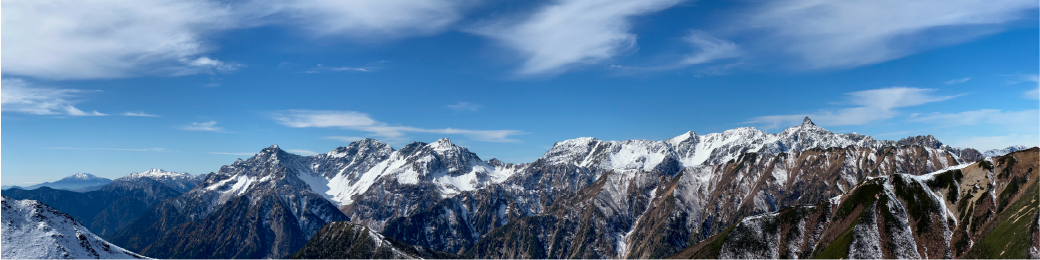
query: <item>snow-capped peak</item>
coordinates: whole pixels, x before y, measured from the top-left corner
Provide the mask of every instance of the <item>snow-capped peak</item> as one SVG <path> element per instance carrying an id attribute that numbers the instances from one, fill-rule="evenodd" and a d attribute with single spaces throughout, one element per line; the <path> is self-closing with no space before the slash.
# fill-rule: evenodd
<path id="1" fill-rule="evenodd" d="M 986 157 L 993 157 L 1006 155 L 1006 154 L 1022 150 L 1024 150 L 1028 149 L 1028 147 L 1020 145 L 1016 145 L 1014 146 L 1010 146 L 1003 149 L 994 149 L 988 150 L 983 152 L 983 156 Z"/>
<path id="2" fill-rule="evenodd" d="M 73 175 L 62 179 L 64 181 L 70 181 L 77 180 L 75 181 L 88 180 L 97 180 L 101 179 L 101 178 L 91 174 L 87 173 L 77 173 Z"/>
<path id="3" fill-rule="evenodd" d="M 430 147 L 436 151 L 443 151 L 451 149 L 455 147 L 455 146 L 449 138 L 442 138 L 429 145 Z"/>
<path id="4" fill-rule="evenodd" d="M 332 200 L 338 202 L 342 205 L 346 205 L 352 202 L 352 196 L 365 192 L 371 186 L 379 181 L 393 181 L 405 185 L 414 185 L 428 182 L 438 186 L 440 193 L 444 196 L 477 189 L 492 183 L 498 183 L 508 178 L 513 172 L 496 170 L 495 166 L 488 164 L 466 148 L 454 145 L 449 138 L 443 138 L 433 143 L 413 142 L 392 153 L 386 160 L 380 162 L 367 171 L 357 175 L 337 175 L 329 181 L 330 190 L 328 194 L 333 196 Z"/>
<path id="5" fill-rule="evenodd" d="M 157 177 L 164 176 L 181 176 L 190 175 L 187 173 L 183 172 L 179 172 L 167 171 L 160 169 L 153 168 L 140 174 L 143 176 L 153 176 Z"/>
<path id="6" fill-rule="evenodd" d="M 803 121 L 801 126 L 803 127 L 816 126 L 811 119 L 807 116 L 803 119 Z"/>
<path id="7" fill-rule="evenodd" d="M 185 172 L 179 172 L 167 171 L 160 169 L 153 168 L 141 173 L 134 172 L 123 177 L 119 178 L 119 180 L 131 180 L 141 178 L 147 178 L 159 180 L 162 179 L 189 179 L 197 177 Z"/>
<path id="8" fill-rule="evenodd" d="M 673 146 L 677 146 L 678 144 L 688 140 L 697 138 L 699 136 L 693 131 L 689 131 L 683 134 L 666 140 L 666 142 Z"/>

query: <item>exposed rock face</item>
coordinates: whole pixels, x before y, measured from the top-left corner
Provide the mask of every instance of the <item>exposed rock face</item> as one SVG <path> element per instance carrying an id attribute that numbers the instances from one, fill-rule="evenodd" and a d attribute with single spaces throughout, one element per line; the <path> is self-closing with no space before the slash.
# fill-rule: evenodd
<path id="1" fill-rule="evenodd" d="M 474 258 L 515 258 L 536 257 L 559 258 L 655 258 L 667 256 L 719 233 L 746 217 L 802 205 L 813 205 L 850 191 L 867 180 L 898 174 L 920 175 L 967 162 L 960 155 L 978 156 L 978 151 L 948 147 L 929 135 L 894 141 L 880 141 L 860 134 L 835 134 L 806 121 L 773 135 L 749 127 L 701 136 L 691 132 L 663 141 L 638 140 L 603 141 L 592 138 L 578 138 L 557 143 L 545 155 L 532 163 L 508 164 L 494 159 L 483 162 L 477 155 L 445 138 L 433 143 L 411 143 L 395 151 L 387 145 L 368 138 L 323 154 L 306 157 L 288 154 L 273 146 L 250 159 L 226 166 L 184 195 L 166 200 L 121 232 L 118 242 L 131 249 L 143 252 L 176 252 L 158 257 L 281 257 L 293 254 L 325 224 L 346 219 L 401 242 Z M 777 255 L 803 255 L 802 250 L 776 251 Z M 190 244 L 192 252 L 170 250 Z M 877 229 L 882 235 L 906 230 Z M 221 223 L 232 228 L 222 229 L 205 223 Z M 247 243 L 248 247 L 232 248 L 230 243 Z M 190 238 L 192 234 L 208 234 L 205 239 Z"/>
<path id="2" fill-rule="evenodd" d="M 2 214 L 2 249 L 0 249 L 0 256 L 7 259 L 50 259 L 67 258 L 82 259 L 145 258 L 144 256 L 125 250 L 108 242 L 93 234 L 85 227 L 68 215 L 37 201 L 31 200 L 17 200 L 4 196 L 0 199 Z"/>
<path id="3" fill-rule="evenodd" d="M 744 218 L 719 234 L 686 249 L 673 256 L 677 258 L 783 258 L 796 256 L 802 258 L 1025 258 L 1035 251 L 1038 239 L 1038 195 L 1038 156 L 1040 148 L 1034 148 L 1005 156 L 918 176 L 901 174 L 871 178 L 857 185 L 848 193 L 812 206 L 800 206 Z"/>
<path id="4" fill-rule="evenodd" d="M 124 246 L 162 258 L 271 258 L 286 257 L 295 253 L 321 228 L 329 222 L 348 220 L 324 195 L 311 190 L 321 190 L 325 179 L 310 169 L 312 158 L 287 153 L 273 145 L 248 160 L 240 160 L 231 165 L 222 167 L 220 171 L 209 175 L 202 183 L 183 195 L 165 200 L 117 234 L 113 240 Z"/>
<path id="5" fill-rule="evenodd" d="M 126 176 L 119 178 L 113 181 L 133 182 L 137 180 L 146 179 L 157 181 L 174 190 L 179 194 L 185 193 L 193 188 L 205 179 L 205 175 L 193 175 L 182 172 L 165 171 L 161 169 L 150 169 L 142 173 L 132 173 Z"/>
<path id="6" fill-rule="evenodd" d="M 629 257 L 650 258 L 667 256 L 691 244 L 715 234 L 744 216 L 768 212 L 795 205 L 816 203 L 845 192 L 865 178 L 902 173 L 923 174 L 964 162 L 952 153 L 962 151 L 943 145 L 929 135 L 897 141 L 879 141 L 857 134 L 834 134 L 807 121 L 777 134 L 767 134 L 752 128 L 742 128 L 701 136 L 691 132 L 663 141 L 602 141 L 592 138 L 579 138 L 558 143 L 541 158 L 532 163 L 506 164 L 494 160 L 468 164 L 491 168 L 498 180 L 472 182 L 483 188 L 448 192 L 435 181 L 400 182 L 401 174 L 385 174 L 372 185 L 342 207 L 353 220 L 404 242 L 474 257 Z M 581 217 L 562 217 L 552 212 L 554 207 L 586 211 L 606 217 L 583 220 L 599 222 L 590 231 L 589 241 L 579 241 L 565 235 L 582 225 Z M 519 245 L 514 249 L 497 252 L 469 250 L 481 240 L 497 237 L 501 241 L 533 241 L 522 237 L 538 237 L 538 243 Z M 588 192 L 614 198 L 645 198 L 646 202 L 614 203 L 619 214 L 594 206 L 592 202 L 572 199 L 576 197 L 597 197 Z M 554 235 L 493 233 L 496 228 L 524 231 L 557 232 L 564 246 L 544 241 Z M 393 157 L 405 158 L 428 145 L 416 143 L 395 152 Z M 582 248 L 594 244 L 598 247 L 586 255 L 573 255 L 564 248 Z M 598 180 L 606 182 L 603 186 L 622 187 L 611 190 L 584 190 Z M 427 176 L 436 171 L 431 168 L 412 166 L 416 176 Z M 629 189 L 629 183 L 636 183 L 653 178 L 654 183 Z M 522 228 L 503 226 L 521 220 L 517 225 L 536 225 Z M 527 255 L 536 251 L 543 255 Z M 402 159 L 407 162 L 424 161 Z"/>
<path id="7" fill-rule="evenodd" d="M 677 175 L 662 174 L 660 170 L 643 171 L 639 170 L 617 171 L 602 175 L 598 181 L 556 201 L 554 205 L 518 225 L 535 225 L 539 227 L 511 228 L 512 222 L 501 228 L 525 232 L 544 229 L 545 234 L 486 234 L 469 255 L 475 258 L 496 257 L 517 257 L 656 258 L 670 255 L 689 245 L 719 232 L 745 216 L 770 212 L 797 205 L 813 204 L 844 193 L 866 178 L 890 175 L 899 172 L 927 173 L 957 163 L 956 158 L 944 152 L 918 146 L 909 147 L 812 149 L 774 155 L 747 153 L 721 165 L 687 167 Z M 482 242 L 489 239 L 499 241 L 561 241 L 562 245 L 540 242 L 540 246 L 516 244 L 516 248 L 541 247 L 545 255 L 497 255 L 503 252 L 479 251 Z M 593 228 L 582 231 L 587 240 L 580 240 L 567 234 L 585 226 Z M 596 248 L 573 256 L 561 248 Z M 511 242 L 493 242 L 513 247 Z M 539 240 L 524 240 L 523 237 L 537 237 Z M 503 240 L 495 236 L 513 236 Z M 517 249 L 505 253 L 524 252 Z"/>
<path id="8" fill-rule="evenodd" d="M 292 257 L 299 259 L 420 259 L 431 258 L 436 259 L 455 258 L 455 255 L 431 250 L 425 247 L 408 245 L 387 237 L 364 226 L 342 221 L 329 223 L 324 227 L 297 253 Z"/>

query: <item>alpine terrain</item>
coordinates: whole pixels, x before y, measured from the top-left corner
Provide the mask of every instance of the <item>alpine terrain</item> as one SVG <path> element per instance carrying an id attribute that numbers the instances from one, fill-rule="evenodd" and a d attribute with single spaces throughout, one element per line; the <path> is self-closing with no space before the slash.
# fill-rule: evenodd
<path id="1" fill-rule="evenodd" d="M 125 250 L 106 241 L 93 234 L 85 227 L 71 217 L 37 201 L 29 200 L 16 200 L 3 196 L 0 200 L 2 211 L 2 248 L 0 254 L 5 259 L 48 259 L 69 258 L 82 259 L 91 258 L 96 259 L 107 258 L 146 258 L 138 254 Z"/>
<path id="2" fill-rule="evenodd" d="M 3 195 L 16 199 L 29 199 L 39 201 L 71 216 L 98 235 L 107 239 L 114 235 L 115 231 L 124 227 L 163 200 L 180 195 L 199 183 L 203 176 L 164 171 L 159 169 L 151 169 L 143 173 L 133 173 L 110 182 L 97 190 L 85 192 L 53 189 L 46 186 L 31 190 L 16 188 L 1 191 Z"/>
<path id="3" fill-rule="evenodd" d="M 959 257 L 992 256 L 994 240 L 1010 226 L 1027 228 L 1037 222 L 1035 202 L 1020 199 L 1035 188 L 1036 149 L 1018 147 L 984 152 L 945 145 L 932 136 L 914 136 L 895 141 L 879 140 L 855 133 L 837 134 L 820 127 L 806 117 L 803 123 L 774 134 L 748 127 L 701 135 L 691 131 L 666 140 L 604 141 L 589 137 L 560 141 L 535 162 L 516 164 L 484 159 L 446 138 L 432 143 L 415 142 L 396 149 L 374 139 L 359 140 L 324 154 L 301 156 L 284 151 L 275 145 L 204 176 L 198 185 L 179 186 L 160 183 L 177 195 L 132 197 L 145 200 L 146 209 L 106 231 L 113 243 L 148 256 L 163 258 L 447 258 L 591 258 L 738 257 L 883 256 Z M 890 241 L 863 242 L 871 232 L 897 238 L 900 248 L 917 248 L 917 254 L 897 255 L 890 249 L 851 254 L 846 249 L 865 243 L 883 244 Z M 777 242 L 794 243 L 780 251 L 729 250 Z M 737 234 L 753 234 L 742 240 L 726 240 Z M 1020 255 L 1020 246 L 1002 254 Z M 841 248 L 845 240 L 861 243 Z M 1035 241 L 1027 248 L 1040 248 Z"/>
<path id="4" fill-rule="evenodd" d="M 682 251 L 673 257 L 683 258 L 945 258 L 1037 258 L 1040 233 L 1038 206 L 1040 169 L 1038 163 L 1040 148 L 1033 148 L 921 175 L 897 174 L 866 179 L 846 193 L 816 204 L 793 207 L 774 212 L 744 218 L 721 233 Z"/>
<path id="5" fill-rule="evenodd" d="M 482 259 L 541 259 L 564 258 L 652 259 L 666 257 L 725 230 L 745 217 L 802 205 L 819 204 L 854 189 L 862 182 L 896 174 L 923 175 L 985 158 L 979 150 L 951 148 L 931 136 L 915 136 L 897 140 L 880 140 L 856 133 L 836 134 L 805 120 L 802 125 L 769 134 L 750 127 L 700 135 L 691 131 L 666 140 L 607 141 L 586 137 L 561 141 L 535 162 L 516 164 L 484 159 L 446 138 L 427 144 L 415 142 L 396 150 L 376 139 L 363 139 L 325 154 L 301 157 L 271 146 L 251 158 L 227 165 L 181 196 L 161 202 L 110 239 L 129 249 L 154 257 L 180 259 L 203 257 L 271 259 L 293 256 L 309 242 L 331 243 L 343 235 L 383 237 L 424 249 Z M 322 226 L 346 220 L 354 226 L 343 226 L 321 233 Z M 309 257 L 324 251 L 308 250 Z"/>

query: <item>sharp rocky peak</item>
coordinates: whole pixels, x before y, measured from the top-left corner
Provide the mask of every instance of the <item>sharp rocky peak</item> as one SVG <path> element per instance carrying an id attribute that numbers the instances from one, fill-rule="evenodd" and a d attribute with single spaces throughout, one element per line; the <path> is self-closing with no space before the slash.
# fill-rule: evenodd
<path id="1" fill-rule="evenodd" d="M 803 127 L 816 126 L 811 119 L 807 116 L 803 119 L 803 121 L 801 125 Z"/>
<path id="2" fill-rule="evenodd" d="M 347 146 L 339 147 L 325 154 L 326 155 L 332 157 L 344 157 L 355 156 L 361 152 L 393 152 L 395 150 L 387 144 L 371 138 L 366 138 L 352 142 Z"/>
<path id="3" fill-rule="evenodd" d="M 932 135 L 923 136 L 919 135 L 920 136 L 914 136 L 901 139 L 895 143 L 898 146 L 905 146 L 918 145 L 931 148 L 940 148 L 945 145 L 942 143 Z"/>
<path id="4" fill-rule="evenodd" d="M 681 135 L 671 138 L 667 139 L 666 142 L 674 146 L 680 143 L 688 141 L 692 141 L 696 142 L 697 141 L 699 136 L 693 131 L 689 131 Z"/>

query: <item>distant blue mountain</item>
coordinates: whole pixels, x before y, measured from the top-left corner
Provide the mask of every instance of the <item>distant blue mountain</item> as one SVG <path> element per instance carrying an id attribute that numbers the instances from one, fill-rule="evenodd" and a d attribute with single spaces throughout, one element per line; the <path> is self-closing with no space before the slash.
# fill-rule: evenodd
<path id="1" fill-rule="evenodd" d="M 54 182 L 47 182 L 26 187 L 20 187 L 25 190 L 33 190 L 42 187 L 49 187 L 55 189 L 60 189 L 80 192 L 84 192 L 98 190 L 105 185 L 111 183 L 112 179 L 103 178 L 87 173 L 77 173 Z M 2 189 L 8 189 L 19 186 L 6 186 Z"/>

